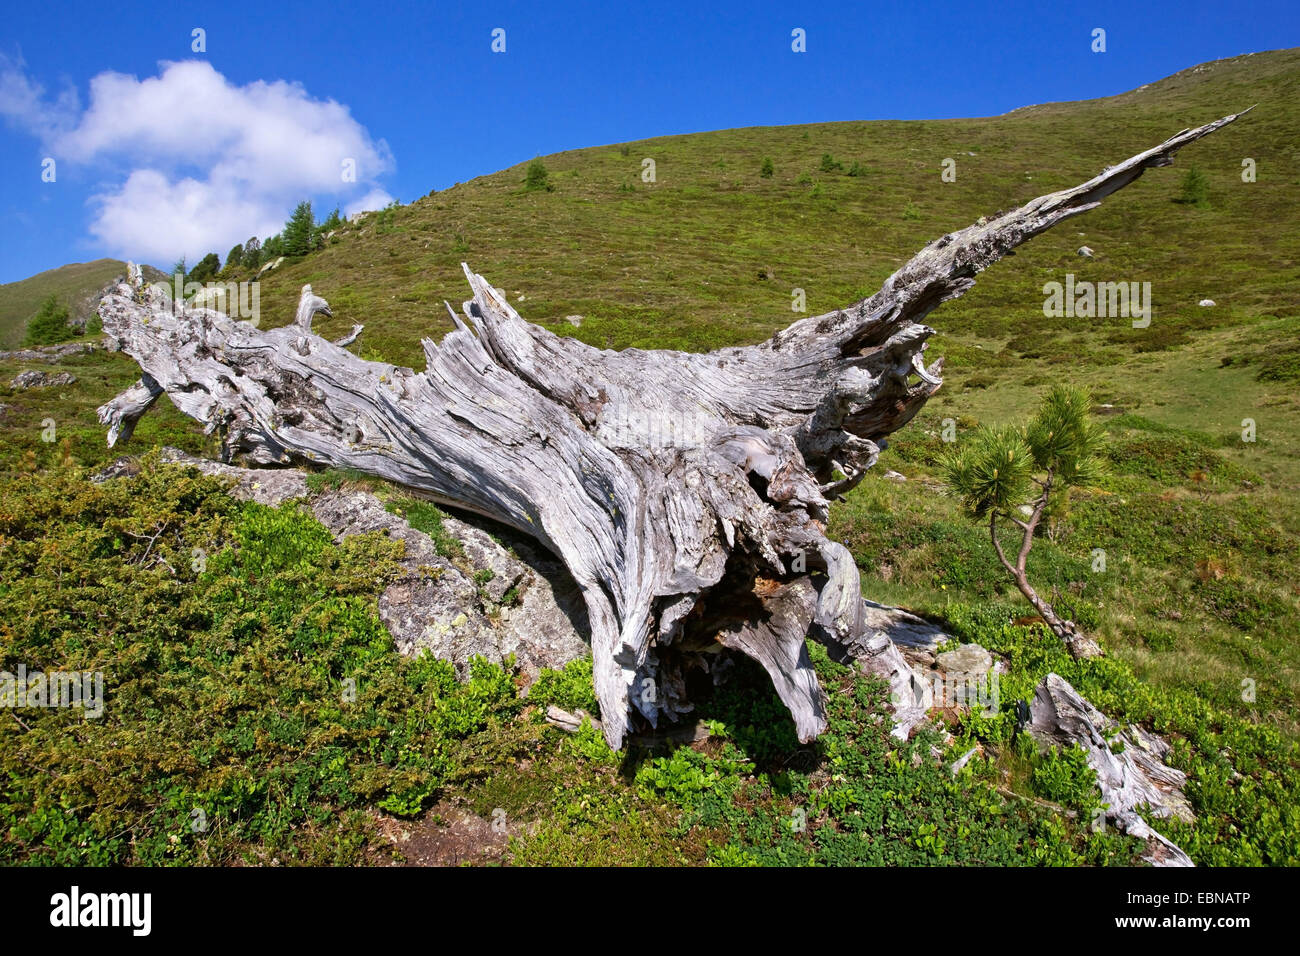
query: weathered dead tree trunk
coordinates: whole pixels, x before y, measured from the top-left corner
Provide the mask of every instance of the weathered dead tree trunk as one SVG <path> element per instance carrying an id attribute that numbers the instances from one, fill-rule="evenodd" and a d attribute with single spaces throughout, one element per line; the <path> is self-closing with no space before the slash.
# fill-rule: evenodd
<path id="1" fill-rule="evenodd" d="M 222 437 L 225 453 L 267 465 L 309 462 L 361 470 L 418 490 L 439 501 L 491 517 L 537 538 L 563 560 L 585 595 L 604 733 L 617 749 L 639 713 L 652 725 L 691 709 L 686 678 L 714 672 L 723 648 L 738 651 L 763 664 L 806 742 L 825 728 L 825 699 L 807 656 L 806 636 L 852 651 L 868 642 L 857 567 L 848 549 L 824 536 L 829 502 L 858 484 L 892 432 L 905 425 L 940 386 L 942 359 L 926 367 L 921 355 L 933 330 L 920 322 L 936 307 L 971 288 L 975 275 L 1033 236 L 1094 206 L 1151 167 L 1168 165 L 1176 150 L 1236 119 L 1232 116 L 1180 134 L 1084 183 L 933 241 L 865 301 L 795 323 L 759 345 L 694 354 L 666 351 L 603 351 L 529 324 L 481 277 L 465 269 L 473 294 L 442 343 L 423 341 L 428 367 L 422 372 L 363 360 L 311 331 L 311 315 L 328 307 L 306 287 L 294 325 L 265 331 L 205 309 L 172 308 L 137 280 L 123 285 L 100 307 L 105 333 L 143 368 L 141 381 L 98 411 L 112 443 L 124 437 L 159 394 Z"/>

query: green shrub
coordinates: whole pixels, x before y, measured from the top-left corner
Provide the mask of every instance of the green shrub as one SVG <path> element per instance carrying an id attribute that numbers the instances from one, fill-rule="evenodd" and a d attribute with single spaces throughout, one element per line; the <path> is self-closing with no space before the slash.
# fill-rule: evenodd
<path id="1" fill-rule="evenodd" d="M 535 159 L 527 165 L 524 186 L 526 191 L 554 191 L 554 185 L 550 181 L 548 171 L 540 159 Z"/>
<path id="2" fill-rule="evenodd" d="M 554 705 L 571 712 L 581 710 L 590 715 L 599 718 L 599 706 L 594 692 L 592 667 L 593 663 L 591 657 L 583 657 L 570 662 L 560 670 L 543 669 L 529 689 L 527 701 L 543 709 L 549 705 Z"/>
<path id="3" fill-rule="evenodd" d="M 1192 205 L 1199 209 L 1209 209 L 1209 184 L 1208 179 L 1198 167 L 1191 167 L 1184 176 L 1181 182 L 1179 201 L 1184 204 Z"/>
<path id="4" fill-rule="evenodd" d="M 7 781 L 0 803 L 0 862 L 74 864 L 270 863 L 273 859 L 317 863 L 353 863 L 372 836 L 367 806 L 409 816 L 426 808 L 461 760 L 461 741 L 518 711 L 509 673 L 478 659 L 466 684 L 458 683 L 452 665 L 430 658 L 402 659 L 375 613 L 375 595 L 397 571 L 402 544 L 376 534 L 352 536 L 338 546 L 304 507 L 239 504 L 223 492 L 223 482 L 190 471 L 146 463 L 138 477 L 90 484 L 74 468 L 47 473 L 39 483 L 7 481 L 0 512 L 0 605 L 2 668 L 102 671 L 106 698 L 102 717 L 88 719 L 69 709 L 25 709 L 0 722 L 0 771 Z"/>
<path id="5" fill-rule="evenodd" d="M 454 560 L 464 558 L 464 550 L 461 542 L 444 527 L 443 522 L 444 513 L 434 504 L 421 499 L 403 498 L 388 503 L 385 509 L 403 517 L 411 527 L 428 535 L 440 555 Z M 485 579 L 478 583 L 486 583 Z"/>
<path id="6" fill-rule="evenodd" d="M 1084 817 L 1090 817 L 1093 810 L 1100 806 L 1100 793 L 1098 789 L 1096 773 L 1088 762 L 1087 752 L 1078 746 L 1068 748 L 1054 747 L 1049 749 L 1035 761 L 1032 773 L 1033 788 L 1043 797 L 1080 812 Z M 1026 735 L 1022 740 L 1030 740 Z"/>
<path id="7" fill-rule="evenodd" d="M 1300 345 L 1292 344 L 1282 344 L 1269 350 L 1260 360 L 1260 366 L 1257 376 L 1258 380 L 1269 382 L 1293 382 L 1300 381 Z"/>

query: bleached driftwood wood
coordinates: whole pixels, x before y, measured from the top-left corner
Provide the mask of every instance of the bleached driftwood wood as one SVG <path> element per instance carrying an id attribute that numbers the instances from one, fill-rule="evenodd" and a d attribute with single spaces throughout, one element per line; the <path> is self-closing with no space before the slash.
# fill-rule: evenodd
<path id="1" fill-rule="evenodd" d="M 424 340 L 424 372 L 361 359 L 311 331 L 311 316 L 329 306 L 305 286 L 294 324 L 264 331 L 211 310 L 175 307 L 142 285 L 137 271 L 100 307 L 105 331 L 145 372 L 140 382 L 98 410 L 111 444 L 128 436 L 139 417 L 164 391 L 179 409 L 221 435 L 226 457 L 238 453 L 263 465 L 311 462 L 375 474 L 533 535 L 563 560 L 584 594 L 590 620 L 595 686 L 607 740 L 620 747 L 638 712 L 652 727 L 691 709 L 686 681 L 691 671 L 712 672 L 724 649 L 740 650 L 765 666 L 805 742 L 825 728 L 825 700 L 803 644 L 808 635 L 842 649 L 862 646 L 866 624 L 858 572 L 849 550 L 824 536 L 829 502 L 852 488 L 875 461 L 889 434 L 906 424 L 941 385 L 942 359 L 927 366 L 921 357 L 933 330 L 921 322 L 937 306 L 971 288 L 975 275 L 1035 235 L 1094 206 L 1153 166 L 1168 165 L 1177 149 L 1237 119 L 1232 116 L 1180 134 L 1078 185 L 929 243 L 867 300 L 795 323 L 759 345 L 695 354 L 667 351 L 605 351 L 529 324 L 480 276 L 464 268 L 473 296 L 442 343 Z"/>
<path id="2" fill-rule="evenodd" d="M 1123 727 L 1099 711 L 1060 676 L 1050 672 L 1037 686 L 1026 731 L 1044 746 L 1077 746 L 1083 749 L 1096 775 L 1107 817 L 1123 832 L 1148 841 L 1148 853 L 1142 858 L 1157 866 L 1193 866 L 1192 862 L 1184 851 L 1149 826 L 1139 811 L 1157 819 L 1177 819 L 1189 824 L 1195 817 L 1183 790 L 1187 775 L 1164 762 L 1170 748 L 1167 742 L 1135 726 Z"/>

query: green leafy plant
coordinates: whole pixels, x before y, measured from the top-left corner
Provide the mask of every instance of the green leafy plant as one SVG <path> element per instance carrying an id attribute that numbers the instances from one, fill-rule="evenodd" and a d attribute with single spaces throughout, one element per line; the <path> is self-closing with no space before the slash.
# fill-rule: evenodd
<path id="1" fill-rule="evenodd" d="M 40 485 L 6 486 L 7 505 L 0 508 L 0 632 L 0 669 L 12 672 L 20 660 L 32 667 L 103 672 L 103 715 L 90 720 L 69 709 L 29 709 L 0 721 L 0 773 L 7 782 L 0 800 L 0 863 L 143 865 L 294 861 L 323 864 L 357 862 L 371 828 L 368 807 L 410 817 L 425 810 L 463 759 L 465 740 L 517 715 L 520 706 L 508 668 L 475 659 L 463 684 L 451 664 L 431 658 L 402 659 L 376 613 L 374 596 L 397 571 L 401 545 L 378 534 L 354 535 L 338 545 L 306 508 L 235 502 L 218 479 L 146 460 L 138 476 L 91 484 L 74 469 L 54 470 Z"/>
<path id="2" fill-rule="evenodd" d="M 458 560 L 464 558 L 464 550 L 460 541 L 445 528 L 443 522 L 444 514 L 436 505 L 423 499 L 409 498 L 401 498 L 387 503 L 386 510 L 404 517 L 411 527 L 428 535 L 439 554 L 453 560 Z M 485 579 L 479 581 L 479 574 L 475 574 L 475 580 L 482 585 L 492 578 L 489 570 Z"/>
<path id="3" fill-rule="evenodd" d="M 1087 752 L 1075 746 L 1070 748 L 1056 747 L 1050 748 L 1034 761 L 1031 778 L 1035 790 L 1045 798 L 1077 811 L 1087 818 L 1100 804 L 1100 792 L 1097 785 L 1096 773 L 1088 762 Z"/>
<path id="4" fill-rule="evenodd" d="M 527 700 L 542 709 L 552 704 L 571 712 L 579 710 L 599 718 L 599 706 L 593 689 L 592 670 L 593 662 L 589 656 L 569 662 L 560 670 L 543 669 L 529 689 Z"/>

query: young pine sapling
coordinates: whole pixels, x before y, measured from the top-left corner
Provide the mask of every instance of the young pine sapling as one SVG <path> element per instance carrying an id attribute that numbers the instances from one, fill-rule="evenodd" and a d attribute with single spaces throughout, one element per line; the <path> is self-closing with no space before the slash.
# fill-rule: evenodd
<path id="1" fill-rule="evenodd" d="M 1091 657 L 1102 651 L 1073 621 L 1064 619 L 1029 584 L 1026 565 L 1036 531 L 1046 512 L 1059 503 L 1070 487 L 1094 485 L 1103 473 L 1101 454 L 1104 439 L 1101 430 L 1089 420 L 1091 400 L 1084 390 L 1059 384 L 1051 390 L 1031 421 L 1025 426 L 982 427 L 943 463 L 951 492 L 960 498 L 967 514 L 976 521 L 986 521 L 996 554 L 1022 593 L 1053 632 L 1065 642 L 1073 657 Z M 1008 558 L 999 536 L 1000 525 L 1012 524 L 1023 534 L 1015 560 Z"/>

